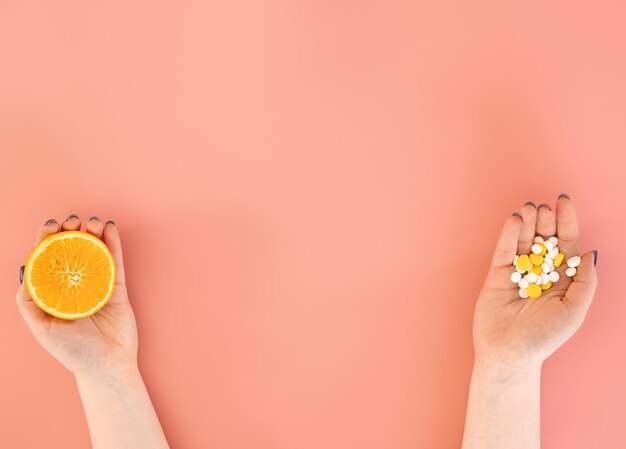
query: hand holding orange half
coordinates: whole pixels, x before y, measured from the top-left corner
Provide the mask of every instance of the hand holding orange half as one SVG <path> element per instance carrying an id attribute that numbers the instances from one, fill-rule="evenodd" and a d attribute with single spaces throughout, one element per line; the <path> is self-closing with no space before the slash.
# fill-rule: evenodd
<path id="1" fill-rule="evenodd" d="M 70 215 L 61 225 L 55 220 L 49 220 L 39 229 L 35 248 L 27 259 L 23 273 L 23 282 L 17 294 L 17 302 L 20 310 L 33 335 L 44 348 L 75 374 L 96 377 L 114 375 L 136 369 L 137 333 L 134 314 L 127 295 L 120 237 L 116 224 L 110 220 L 103 224 L 98 217 L 92 217 L 86 222 L 85 230 L 81 232 L 81 222 L 78 216 Z"/>

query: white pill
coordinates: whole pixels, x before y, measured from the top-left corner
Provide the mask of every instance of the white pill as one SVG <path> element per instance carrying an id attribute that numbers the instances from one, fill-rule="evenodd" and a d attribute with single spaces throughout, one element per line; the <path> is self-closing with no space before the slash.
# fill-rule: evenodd
<path id="1" fill-rule="evenodd" d="M 558 243 L 558 238 L 554 236 L 551 237 L 546 240 L 551 243 L 554 247 L 557 247 Z"/>
<path id="2" fill-rule="evenodd" d="M 522 279 L 518 282 L 518 286 L 522 289 L 525 289 L 529 287 L 530 283 L 527 279 Z"/>
<path id="3" fill-rule="evenodd" d="M 528 298 L 528 294 L 526 289 L 521 289 L 520 288 L 519 293 L 520 298 L 524 299 Z"/>
<path id="4" fill-rule="evenodd" d="M 541 276 L 541 285 L 549 283 L 550 281 L 548 274 L 544 273 L 542 273 Z"/>
<path id="5" fill-rule="evenodd" d="M 557 271 L 553 271 L 549 273 L 549 278 L 551 282 L 555 283 L 559 281 L 560 277 L 559 273 Z"/>
<path id="6" fill-rule="evenodd" d="M 553 259 L 549 257 L 545 257 L 544 259 L 544 263 L 546 263 L 551 266 L 555 263 L 554 262 Z"/>
<path id="7" fill-rule="evenodd" d="M 553 249 L 554 249 L 554 245 L 548 241 L 543 243 L 546 248 L 548 252 L 549 251 Z"/>
<path id="8" fill-rule="evenodd" d="M 534 283 L 537 281 L 538 277 L 538 275 L 534 273 L 528 273 L 525 277 L 530 283 Z"/>
<path id="9" fill-rule="evenodd" d="M 541 266 L 543 273 L 549 273 L 550 271 L 551 266 L 547 263 L 544 262 Z"/>
<path id="10" fill-rule="evenodd" d="M 568 267 L 574 268 L 579 266 L 581 262 L 581 257 L 579 256 L 573 256 L 567 260 L 567 263 Z"/>
<path id="11" fill-rule="evenodd" d="M 522 278 L 522 277 L 521 273 L 517 272 L 513 272 L 510 277 L 511 281 L 515 283 L 519 283 Z"/>
<path id="12" fill-rule="evenodd" d="M 553 259 L 559 254 L 559 249 L 556 247 L 549 251 L 548 250 L 547 256 L 548 256 Z"/>
<path id="13" fill-rule="evenodd" d="M 531 250 L 534 254 L 541 254 L 543 250 L 543 248 L 538 244 L 536 243 L 532 245 Z"/>
<path id="14" fill-rule="evenodd" d="M 572 277 L 576 275 L 577 269 L 574 267 L 568 267 L 565 272 L 568 277 Z"/>
<path id="15" fill-rule="evenodd" d="M 521 270 L 520 268 L 516 267 L 516 271 L 521 274 L 523 274 L 527 271 L 525 270 Z"/>
<path id="16" fill-rule="evenodd" d="M 539 236 L 535 236 L 537 237 L 534 237 L 534 243 L 543 243 L 544 241 L 543 237 Z"/>
<path id="17" fill-rule="evenodd" d="M 517 254 L 514 258 L 513 263 L 514 267 L 516 264 L 519 256 Z"/>

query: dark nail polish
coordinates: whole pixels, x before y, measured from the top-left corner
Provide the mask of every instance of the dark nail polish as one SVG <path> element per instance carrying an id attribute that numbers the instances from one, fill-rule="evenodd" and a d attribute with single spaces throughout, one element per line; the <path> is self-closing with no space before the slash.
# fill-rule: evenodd
<path id="1" fill-rule="evenodd" d="M 73 218 L 79 219 L 79 216 L 75 214 L 71 214 L 69 215 L 68 215 L 65 221 L 68 221 L 72 219 Z"/>
<path id="2" fill-rule="evenodd" d="M 594 267 L 596 266 L 597 260 L 597 255 L 598 251 L 597 250 L 593 250 L 594 256 Z"/>
<path id="3" fill-rule="evenodd" d="M 514 212 L 513 214 L 512 212 L 512 216 L 516 216 L 520 218 L 521 219 L 523 219 L 522 215 L 518 212 Z"/>
<path id="4" fill-rule="evenodd" d="M 111 224 L 115 225 L 115 222 L 113 220 L 109 220 L 105 223 L 107 224 Z"/>
<path id="5" fill-rule="evenodd" d="M 552 210 L 550 205 L 546 203 L 542 203 L 538 205 L 537 208 L 544 207 L 545 207 L 549 210 L 551 211 Z"/>
<path id="6" fill-rule="evenodd" d="M 566 193 L 562 193 L 558 195 L 558 199 L 562 198 L 560 197 L 566 197 L 564 198 L 570 199 L 570 196 Z"/>
<path id="7" fill-rule="evenodd" d="M 51 219 L 47 220 L 44 224 L 44 226 L 48 225 L 52 223 L 56 223 L 56 220 L 54 219 Z"/>
<path id="8" fill-rule="evenodd" d="M 527 202 L 523 205 L 525 206 L 530 205 L 535 208 L 537 208 L 536 204 L 534 202 L 530 201 Z"/>
<path id="9" fill-rule="evenodd" d="M 25 266 L 21 266 L 20 269 L 20 284 L 24 283 L 23 282 L 23 279 Z"/>
<path id="10" fill-rule="evenodd" d="M 95 220 L 100 221 L 100 218 L 97 216 L 91 216 L 88 221 Z"/>

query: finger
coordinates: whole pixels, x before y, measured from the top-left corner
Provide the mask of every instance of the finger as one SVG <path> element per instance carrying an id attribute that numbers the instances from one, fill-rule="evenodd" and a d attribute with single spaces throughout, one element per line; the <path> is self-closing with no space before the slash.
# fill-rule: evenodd
<path id="1" fill-rule="evenodd" d="M 564 301 L 567 301 L 572 307 L 581 324 L 592 301 L 597 285 L 597 276 L 595 266 L 597 251 L 589 251 L 582 256 L 582 260 L 572 281 L 564 297 Z"/>
<path id="2" fill-rule="evenodd" d="M 125 285 L 125 277 L 122 250 L 121 241 L 118 229 L 115 223 L 111 220 L 106 222 L 103 232 L 103 240 L 111 251 L 116 265 L 116 285 Z"/>
<path id="3" fill-rule="evenodd" d="M 44 224 L 39 230 L 36 237 L 35 241 L 35 245 L 39 244 L 41 241 L 50 235 L 55 233 L 60 230 L 60 226 L 55 219 L 48 219 Z"/>
<path id="4" fill-rule="evenodd" d="M 492 260 L 492 266 L 497 267 L 507 266 L 511 265 L 516 254 L 520 232 L 522 225 L 522 217 L 517 211 L 507 219 L 502 229 Z"/>
<path id="5" fill-rule="evenodd" d="M 556 214 L 552 210 L 551 206 L 546 203 L 540 203 L 537 208 L 537 218 L 536 233 L 546 239 L 552 236 L 556 235 Z"/>
<path id="6" fill-rule="evenodd" d="M 531 248 L 535 234 L 537 214 L 536 206 L 533 202 L 529 201 L 519 210 L 523 220 L 519 237 L 518 248 L 517 247 L 518 254 L 528 254 L 531 252 Z"/>
<path id="7" fill-rule="evenodd" d="M 558 243 L 560 251 L 565 254 L 566 259 L 573 256 L 578 255 L 579 249 L 579 230 L 576 212 L 574 205 L 567 194 L 560 194 L 557 200 L 556 222 Z"/>
<path id="8" fill-rule="evenodd" d="M 61 227 L 63 231 L 73 231 L 80 230 L 81 224 L 80 218 L 75 214 L 70 214 L 62 224 Z"/>
<path id="9" fill-rule="evenodd" d="M 86 232 L 90 233 L 101 239 L 102 239 L 104 229 L 105 225 L 100 221 L 99 217 L 95 216 L 91 216 L 87 222 L 86 227 Z"/>

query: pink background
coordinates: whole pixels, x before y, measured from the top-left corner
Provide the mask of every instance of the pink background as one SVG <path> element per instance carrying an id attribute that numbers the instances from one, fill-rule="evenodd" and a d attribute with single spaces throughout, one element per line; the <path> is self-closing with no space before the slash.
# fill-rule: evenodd
<path id="1" fill-rule="evenodd" d="M 139 322 L 141 368 L 173 448 L 295 449 L 456 448 L 460 445 L 472 359 L 471 322 L 473 307 L 503 219 L 526 200 L 553 201 L 560 191 L 569 192 L 579 208 L 584 250 L 598 248 L 599 290 L 583 328 L 545 365 L 542 388 L 543 448 L 626 447 L 626 366 L 623 286 L 625 207 L 626 7 L 620 1 L 578 2 L 339 2 L 301 1 L 191 2 L 36 2 L 20 0 L 0 3 L 0 184 L 2 249 L 0 253 L 0 424 L 0 447 L 77 449 L 88 446 L 88 431 L 72 376 L 35 344 L 14 304 L 19 268 L 31 249 L 36 230 L 47 218 L 63 219 L 68 213 L 116 219 L 123 237 L 129 289 Z"/>

